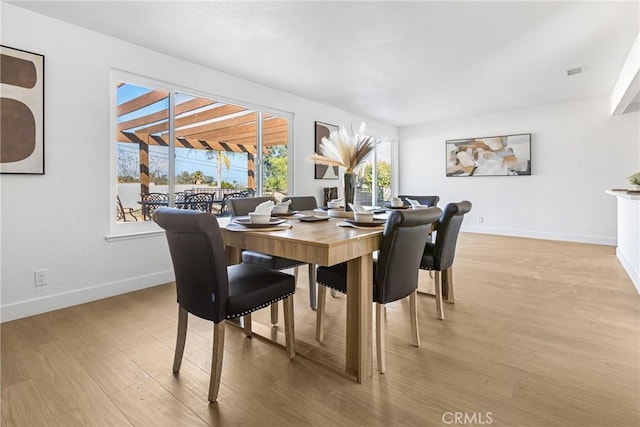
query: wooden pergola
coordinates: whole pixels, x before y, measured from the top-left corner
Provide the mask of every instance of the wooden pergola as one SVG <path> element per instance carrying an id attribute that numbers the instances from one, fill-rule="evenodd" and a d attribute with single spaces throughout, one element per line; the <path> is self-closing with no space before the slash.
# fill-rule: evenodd
<path id="1" fill-rule="evenodd" d="M 194 149 L 247 153 L 248 189 L 255 191 L 255 160 L 257 141 L 257 113 L 245 107 L 231 105 L 214 100 L 197 97 L 175 105 L 175 146 Z M 117 143 L 138 143 L 140 151 L 140 177 L 141 193 L 145 194 L 149 192 L 149 145 L 169 146 L 169 112 L 167 108 L 156 112 L 124 121 L 117 125 Z M 287 119 L 263 115 L 262 126 L 263 154 L 269 146 L 288 145 L 288 123 Z M 152 90 L 117 106 L 118 118 L 167 98 L 167 91 Z"/>

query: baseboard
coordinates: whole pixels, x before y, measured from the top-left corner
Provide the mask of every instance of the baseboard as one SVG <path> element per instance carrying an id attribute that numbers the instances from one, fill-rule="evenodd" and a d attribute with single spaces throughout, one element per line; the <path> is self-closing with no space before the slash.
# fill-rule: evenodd
<path id="1" fill-rule="evenodd" d="M 481 234 L 487 234 L 517 237 L 540 239 L 549 240 L 566 241 L 580 243 L 595 244 L 611 246 L 617 246 L 617 239 L 598 236 L 579 235 L 573 234 L 558 233 L 540 232 L 524 230 L 514 230 L 481 226 L 463 226 L 460 231 Z"/>
<path id="2" fill-rule="evenodd" d="M 35 315 L 97 300 L 106 298 L 166 283 L 175 281 L 174 270 L 170 270 L 143 276 L 139 276 L 119 281 L 107 283 L 85 288 L 40 297 L 20 302 L 3 305 L 0 310 L 0 322 L 5 322 Z"/>
<path id="3" fill-rule="evenodd" d="M 635 271 L 631 263 L 618 248 L 616 252 L 617 257 L 625 270 L 629 276 L 637 291 L 640 295 L 640 272 Z"/>

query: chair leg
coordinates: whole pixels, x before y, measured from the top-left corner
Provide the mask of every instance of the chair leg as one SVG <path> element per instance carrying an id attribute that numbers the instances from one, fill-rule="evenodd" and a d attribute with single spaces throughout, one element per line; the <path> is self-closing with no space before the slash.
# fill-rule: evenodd
<path id="1" fill-rule="evenodd" d="M 318 285 L 318 305 L 316 315 L 317 318 L 316 323 L 316 340 L 321 343 L 323 339 L 323 318 L 325 309 L 326 299 L 326 287 L 322 285 Z"/>
<path id="2" fill-rule="evenodd" d="M 410 314 L 412 337 L 412 345 L 416 347 L 420 347 L 420 342 L 418 322 L 417 299 L 417 289 L 412 293 L 411 293 L 409 297 L 410 301 Z"/>
<path id="3" fill-rule="evenodd" d="M 309 289 L 309 297 L 310 305 L 311 309 L 317 309 L 317 295 L 316 272 L 316 264 L 309 264 L 308 267 Z"/>
<path id="4" fill-rule="evenodd" d="M 211 366 L 211 374 L 208 397 L 209 402 L 215 402 L 218 395 L 221 375 L 223 358 L 225 327 L 225 322 L 224 320 L 214 325 L 212 359 Z"/>
<path id="5" fill-rule="evenodd" d="M 299 266 L 295 266 L 297 267 L 294 267 L 294 278 L 296 285 L 297 285 L 299 273 Z"/>
<path id="6" fill-rule="evenodd" d="M 446 281 L 446 290 L 447 288 L 446 297 L 446 301 L 451 304 L 455 303 L 454 297 L 453 286 L 453 273 L 452 266 L 447 269 L 445 273 Z"/>
<path id="7" fill-rule="evenodd" d="M 274 302 L 276 303 L 271 304 L 270 308 L 271 310 L 271 322 L 274 326 L 275 325 L 278 323 L 278 302 Z"/>
<path id="8" fill-rule="evenodd" d="M 181 306 L 179 306 L 177 333 L 176 343 L 174 357 L 173 369 L 173 373 L 179 372 L 183 355 L 185 345 L 187 329 L 188 321 L 188 312 Z"/>
<path id="9" fill-rule="evenodd" d="M 376 345 L 377 359 L 378 371 L 382 374 L 384 374 L 386 370 L 385 343 L 386 312 L 386 308 L 384 304 L 376 303 Z"/>
<path id="10" fill-rule="evenodd" d="M 252 336 L 252 333 L 251 314 L 248 314 L 243 316 L 243 324 L 244 334 L 247 338 Z"/>
<path id="11" fill-rule="evenodd" d="M 286 349 L 290 359 L 293 359 L 295 355 L 295 340 L 294 319 L 294 315 L 293 296 L 289 296 L 283 300 L 283 306 L 285 329 L 285 333 Z"/>
<path id="12" fill-rule="evenodd" d="M 436 305 L 438 317 L 440 320 L 444 320 L 444 313 L 443 308 L 442 293 L 441 272 L 436 270 L 434 273 L 435 279 L 435 295 Z"/>

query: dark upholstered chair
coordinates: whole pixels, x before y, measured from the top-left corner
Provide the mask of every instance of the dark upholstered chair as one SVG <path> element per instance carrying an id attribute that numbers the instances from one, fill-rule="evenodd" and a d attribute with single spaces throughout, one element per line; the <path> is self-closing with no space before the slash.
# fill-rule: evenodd
<path id="1" fill-rule="evenodd" d="M 378 360 L 378 369 L 380 373 L 385 373 L 384 330 L 386 323 L 384 304 L 410 296 L 411 326 L 414 346 L 420 346 L 417 318 L 416 295 L 420 262 L 432 224 L 439 218 L 442 212 L 439 208 L 433 207 L 427 209 L 400 211 L 395 211 L 390 214 L 384 229 L 382 242 L 377 260 L 374 264 L 373 279 L 373 299 L 376 304 L 376 341 Z M 317 267 L 317 280 L 319 284 L 316 339 L 321 342 L 323 336 L 323 319 L 326 291 L 326 286 L 343 293 L 347 293 L 347 262 L 330 267 Z"/>
<path id="2" fill-rule="evenodd" d="M 283 197 L 282 201 L 285 202 L 291 199 L 291 203 L 289 209 L 293 211 L 307 211 L 316 209 L 318 206 L 316 198 L 313 196 L 291 196 L 289 197 Z M 316 273 L 316 265 L 312 264 L 308 264 L 309 297 L 310 307 L 313 309 L 317 309 L 317 296 Z"/>
<path id="3" fill-rule="evenodd" d="M 285 202 L 291 199 L 291 203 L 289 207 L 290 210 L 298 211 L 313 210 L 317 208 L 318 206 L 316 198 L 313 196 L 286 196 L 288 197 L 283 197 L 282 202 Z"/>
<path id="4" fill-rule="evenodd" d="M 442 299 L 444 294 L 448 302 L 453 303 L 454 301 L 452 277 L 451 270 L 455 255 L 457 241 L 462 222 L 465 214 L 471 210 L 472 204 L 466 200 L 458 203 L 451 203 L 447 204 L 441 217 L 435 225 L 436 236 L 435 243 L 427 243 L 425 247 L 420 267 L 422 269 L 435 272 L 435 288 L 436 306 L 439 319 L 444 320 L 444 315 Z M 441 272 L 443 277 L 447 277 L 445 287 L 445 280 L 441 280 Z"/>
<path id="5" fill-rule="evenodd" d="M 270 255 L 254 251 L 243 250 L 241 257 L 243 263 L 255 264 L 265 268 L 268 268 L 279 271 L 291 268 L 295 268 L 294 275 L 297 281 L 298 272 L 297 267 L 306 264 L 303 262 Z M 275 204 L 277 200 L 273 197 L 259 196 L 261 197 L 234 198 L 228 200 L 228 207 L 233 217 L 249 215 L 248 213 L 253 212 L 258 205 L 266 201 L 272 200 Z M 274 304 L 271 309 L 271 322 L 275 325 L 278 321 L 278 315 L 277 304 Z"/>
<path id="6" fill-rule="evenodd" d="M 238 192 L 225 194 L 220 204 L 219 209 L 216 216 L 222 216 L 222 217 L 231 215 L 228 205 L 228 200 L 235 198 L 245 198 L 249 197 L 249 191 L 242 191 Z"/>
<path id="7" fill-rule="evenodd" d="M 155 210 L 154 221 L 165 230 L 176 278 L 177 301 L 179 305 L 178 328 L 173 368 L 174 374 L 179 371 L 182 359 L 186 337 L 188 313 L 214 322 L 214 330 L 211 375 L 208 397 L 210 402 L 215 402 L 218 393 L 222 366 L 224 343 L 225 319 L 244 316 L 246 334 L 250 335 L 251 318 L 250 313 L 280 300 L 284 298 L 284 308 L 286 345 L 288 355 L 291 359 L 295 356 L 293 307 L 293 295 L 295 291 L 295 282 L 293 276 L 249 264 L 240 264 L 227 267 L 224 244 L 217 220 L 213 214 L 174 208 L 162 207 Z"/>
<path id="8" fill-rule="evenodd" d="M 197 193 L 186 195 L 184 207 L 186 209 L 199 211 L 206 212 L 211 212 L 214 199 L 214 193 L 201 192 L 203 193 Z"/>
<path id="9" fill-rule="evenodd" d="M 435 195 L 431 196 L 420 196 L 402 195 L 397 196 L 402 199 L 405 206 L 409 206 L 411 204 L 405 199 L 407 198 L 418 201 L 421 205 L 433 207 L 431 206 L 437 206 L 439 200 L 439 196 Z"/>

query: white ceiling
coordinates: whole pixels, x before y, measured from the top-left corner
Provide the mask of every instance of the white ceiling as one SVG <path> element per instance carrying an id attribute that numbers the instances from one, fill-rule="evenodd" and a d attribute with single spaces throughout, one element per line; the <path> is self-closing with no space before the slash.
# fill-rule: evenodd
<path id="1" fill-rule="evenodd" d="M 638 2 L 441 2 L 254 2 L 203 2 L 181 1 L 161 2 L 47 1 L 19 2 L 13 4 L 161 52 L 288 92 L 399 126 L 507 111 L 595 96 L 609 95 L 639 29 L 640 15 Z M 565 70 L 586 65 L 587 72 L 568 78 Z"/>

